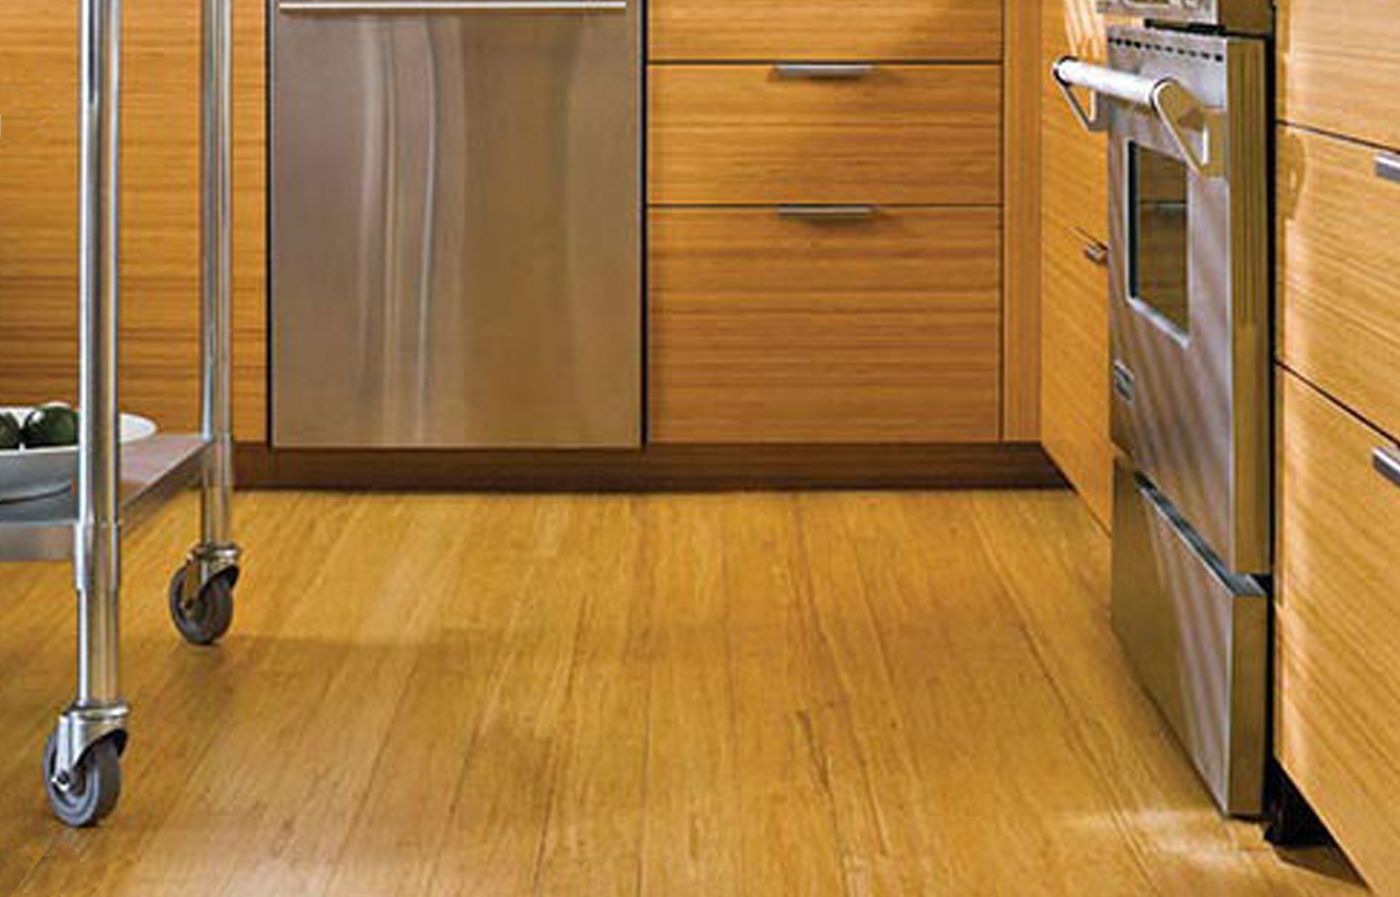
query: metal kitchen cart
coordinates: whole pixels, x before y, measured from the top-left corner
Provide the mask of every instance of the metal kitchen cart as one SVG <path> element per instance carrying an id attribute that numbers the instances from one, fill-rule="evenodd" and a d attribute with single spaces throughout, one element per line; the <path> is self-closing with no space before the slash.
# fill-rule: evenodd
<path id="1" fill-rule="evenodd" d="M 198 482 L 202 490 L 202 537 L 171 579 L 168 598 L 175 627 L 190 642 L 210 645 L 230 627 L 240 551 L 231 538 L 230 503 L 232 472 L 230 349 L 231 281 L 231 0 L 202 0 L 202 428 L 197 435 L 159 435 L 121 450 L 117 376 L 119 215 L 121 0 L 80 0 L 79 225 L 80 422 L 77 484 L 68 494 L 0 506 L 0 561 L 72 559 L 77 597 L 77 685 L 75 701 L 62 713 L 44 751 L 44 779 L 51 807 L 60 820 L 75 827 L 93 824 L 112 811 L 120 791 L 120 757 L 126 745 L 128 709 L 118 690 L 119 606 L 121 533 L 182 488 Z"/>

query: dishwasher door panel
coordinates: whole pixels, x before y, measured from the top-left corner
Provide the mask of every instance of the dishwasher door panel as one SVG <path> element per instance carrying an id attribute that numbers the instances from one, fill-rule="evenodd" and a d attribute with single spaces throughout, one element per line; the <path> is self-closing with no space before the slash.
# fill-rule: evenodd
<path id="1" fill-rule="evenodd" d="M 523 447 L 636 446 L 641 435 L 641 352 L 639 50 L 636 12 L 620 11 L 396 11 L 386 13 L 285 11 L 275 21 L 272 141 L 273 443 L 286 447 Z"/>

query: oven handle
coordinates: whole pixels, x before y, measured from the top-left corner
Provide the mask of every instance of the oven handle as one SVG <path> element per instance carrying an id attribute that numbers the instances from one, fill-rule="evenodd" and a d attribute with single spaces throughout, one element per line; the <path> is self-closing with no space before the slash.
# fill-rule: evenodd
<path id="1" fill-rule="evenodd" d="M 1052 72 L 1057 85 L 1078 121 L 1090 132 L 1107 131 L 1109 124 L 1106 108 L 1097 98 L 1106 97 L 1134 106 L 1151 110 L 1161 122 L 1179 153 L 1193 173 L 1202 177 L 1223 176 L 1224 167 L 1215 150 L 1222 119 L 1219 113 L 1206 107 L 1173 77 L 1163 77 L 1155 79 L 1084 62 L 1072 56 L 1064 56 L 1053 65 Z M 1198 122 L 1204 135 L 1204 152 L 1198 154 L 1187 133 L 1190 122 Z M 1084 88 L 1095 97 L 1092 112 L 1086 109 L 1074 91 L 1075 87 Z"/>

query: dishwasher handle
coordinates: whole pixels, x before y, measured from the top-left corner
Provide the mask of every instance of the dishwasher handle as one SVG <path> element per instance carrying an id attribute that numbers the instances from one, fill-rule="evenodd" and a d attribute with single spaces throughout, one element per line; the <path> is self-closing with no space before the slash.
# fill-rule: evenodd
<path id="1" fill-rule="evenodd" d="M 408 14 L 470 12 L 524 13 L 562 13 L 625 12 L 628 8 L 628 0 L 278 0 L 277 10 L 286 13 L 341 13 Z"/>
<path id="2" fill-rule="evenodd" d="M 1090 132 L 1108 131 L 1109 122 L 1105 106 L 1098 101 L 1098 97 L 1107 97 L 1132 106 L 1153 111 L 1183 160 L 1197 177 L 1216 177 L 1224 175 L 1224 165 L 1216 150 L 1222 123 L 1219 111 L 1207 108 L 1188 90 L 1172 77 L 1151 78 L 1084 62 L 1072 56 L 1060 57 L 1051 69 L 1059 89 L 1078 121 Z M 1198 153 L 1187 134 L 1190 122 L 1199 122 L 1203 135 L 1203 151 Z M 1092 112 L 1086 109 L 1074 91 L 1075 86 L 1087 90 L 1095 97 Z"/>

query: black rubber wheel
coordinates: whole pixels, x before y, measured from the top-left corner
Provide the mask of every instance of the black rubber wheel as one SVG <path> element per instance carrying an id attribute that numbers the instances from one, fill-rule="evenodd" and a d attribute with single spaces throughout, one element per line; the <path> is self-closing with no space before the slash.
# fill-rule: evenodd
<path id="1" fill-rule="evenodd" d="M 198 645 L 212 645 L 228 632 L 232 622 L 234 601 L 232 578 L 221 575 L 206 583 L 191 606 L 186 607 L 183 598 L 185 578 L 189 568 L 183 567 L 172 576 L 169 588 L 169 605 L 172 619 L 178 631 L 188 642 Z"/>
<path id="2" fill-rule="evenodd" d="M 74 780 L 68 789 L 62 789 L 54 781 L 57 759 L 57 743 L 55 735 L 51 734 L 45 747 L 44 764 L 44 783 L 51 809 L 62 822 L 73 827 L 86 827 L 94 825 L 110 814 L 116 805 L 121 791 L 120 753 L 116 737 L 110 736 L 92 745 L 83 757 L 74 773 Z"/>

